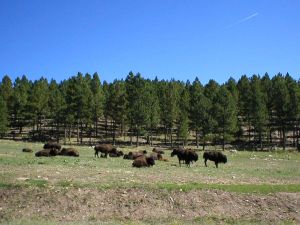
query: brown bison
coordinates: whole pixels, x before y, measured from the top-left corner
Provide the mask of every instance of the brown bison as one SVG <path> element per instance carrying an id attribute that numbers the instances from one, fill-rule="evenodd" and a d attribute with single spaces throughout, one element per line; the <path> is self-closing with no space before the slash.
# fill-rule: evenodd
<path id="1" fill-rule="evenodd" d="M 114 152 L 109 153 L 109 157 L 119 157 L 124 155 L 125 154 L 121 151 L 118 151 L 117 149 L 116 153 L 112 153 Z"/>
<path id="2" fill-rule="evenodd" d="M 227 156 L 222 153 L 218 151 L 208 151 L 204 152 L 203 156 L 206 168 L 207 166 L 207 160 L 210 160 L 215 162 L 216 168 L 218 168 L 218 163 L 225 163 L 223 164 L 227 163 Z"/>
<path id="3" fill-rule="evenodd" d="M 58 153 L 56 149 L 44 149 L 42 150 L 41 150 L 35 153 L 35 156 L 38 157 L 45 157 L 56 156 Z"/>
<path id="4" fill-rule="evenodd" d="M 133 161 L 132 166 L 135 167 L 139 168 L 142 167 L 149 167 L 155 165 L 155 160 L 151 157 L 143 156 L 141 156 L 137 158 Z"/>
<path id="5" fill-rule="evenodd" d="M 148 152 L 144 151 L 140 151 L 138 152 L 129 152 L 129 153 L 124 155 L 123 158 L 124 159 L 134 160 L 139 157 L 143 156 Z"/>
<path id="6" fill-rule="evenodd" d="M 57 154 L 59 155 L 66 156 L 70 156 L 79 157 L 79 153 L 76 149 L 72 148 L 64 148 Z"/>
<path id="7" fill-rule="evenodd" d="M 151 157 L 155 160 L 162 160 L 163 156 L 162 158 L 162 155 L 159 153 L 154 152 L 150 154 L 150 158 Z"/>
<path id="8" fill-rule="evenodd" d="M 152 148 L 154 149 L 152 151 L 159 154 L 164 154 L 164 151 L 156 148 Z"/>
<path id="9" fill-rule="evenodd" d="M 61 149 L 61 145 L 59 143 L 53 142 L 49 142 L 45 144 L 44 144 L 43 148 L 46 149 L 55 149 L 59 151 Z"/>
<path id="10" fill-rule="evenodd" d="M 99 152 L 104 153 L 106 159 L 108 157 L 106 156 L 110 153 L 118 154 L 117 153 L 117 149 L 113 146 L 110 144 L 99 144 L 94 147 L 95 153 L 95 157 L 98 157 L 99 159 L 99 154 L 98 154 Z"/>
<path id="11" fill-rule="evenodd" d="M 180 167 L 181 165 L 181 161 L 184 161 L 187 166 L 190 167 L 190 162 L 191 164 L 194 160 L 196 162 L 198 160 L 198 156 L 196 152 L 190 149 L 187 149 L 179 148 L 177 149 L 173 149 L 172 154 L 171 152 L 171 157 L 174 157 L 172 156 L 177 155 L 179 162 Z"/>
<path id="12" fill-rule="evenodd" d="M 29 153 L 33 152 L 33 150 L 29 148 L 24 148 L 23 147 L 22 152 L 26 152 Z"/>

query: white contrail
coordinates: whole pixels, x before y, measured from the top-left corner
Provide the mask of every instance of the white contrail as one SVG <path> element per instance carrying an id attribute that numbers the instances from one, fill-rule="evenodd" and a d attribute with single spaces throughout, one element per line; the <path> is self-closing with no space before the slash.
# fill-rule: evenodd
<path id="1" fill-rule="evenodd" d="M 245 22 L 252 19 L 253 18 L 259 15 L 259 14 L 260 13 L 257 12 L 253 13 L 253 14 L 242 19 L 237 21 L 237 22 L 234 23 L 224 28 L 227 29 L 237 25 Z"/>

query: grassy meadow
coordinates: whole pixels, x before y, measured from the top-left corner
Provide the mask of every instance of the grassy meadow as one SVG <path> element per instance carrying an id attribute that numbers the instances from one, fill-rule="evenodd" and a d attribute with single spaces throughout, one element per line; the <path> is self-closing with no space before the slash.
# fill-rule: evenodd
<path id="1" fill-rule="evenodd" d="M 80 157 L 66 157 L 62 156 L 38 158 L 34 156 L 35 152 L 42 149 L 43 143 L 16 142 L 0 140 L 0 187 L 1 193 L 0 200 L 0 223 L 7 224 L 146 224 L 216 224 L 259 224 L 263 223 L 296 224 L 298 218 L 291 216 L 299 211 L 292 210 L 293 206 L 299 206 L 300 178 L 300 154 L 296 152 L 281 151 L 271 152 L 225 152 L 228 158 L 228 164 L 220 164 L 217 170 L 212 162 L 208 160 L 208 167 L 203 166 L 202 151 L 198 152 L 199 160 L 188 168 L 184 165 L 179 168 L 177 157 L 170 157 L 170 150 L 165 150 L 165 156 L 169 161 L 156 161 L 156 165 L 151 168 L 143 168 L 139 169 L 131 167 L 132 161 L 119 158 L 95 158 L 93 148 L 86 146 L 73 146 L 80 152 Z M 255 215 L 261 213 L 254 208 L 253 215 L 247 215 L 247 197 L 250 202 L 263 201 L 262 199 L 269 198 L 272 203 L 280 204 L 279 199 L 284 203 L 285 198 L 281 193 L 287 193 L 293 204 L 290 214 L 281 217 Z M 207 202 L 215 202 L 218 196 L 213 201 L 206 196 L 212 192 L 223 195 L 225 200 L 235 204 L 235 197 L 237 204 L 242 199 L 246 198 L 246 203 L 240 203 L 241 209 L 245 208 L 245 213 L 222 214 L 226 209 L 219 210 L 217 206 L 207 205 L 200 199 L 207 198 Z M 167 195 L 170 200 L 170 211 L 174 212 L 174 216 L 167 211 L 161 214 L 147 211 L 127 215 L 123 208 L 133 209 L 141 204 L 150 210 L 154 210 L 156 206 L 164 211 L 164 199 Z M 64 217 L 56 210 L 50 209 L 52 217 L 48 218 L 48 206 L 59 204 L 67 208 L 74 203 L 74 217 Z M 88 218 L 81 217 L 76 213 L 76 209 L 81 211 L 83 206 L 89 205 L 89 201 L 96 206 L 103 203 L 103 215 L 98 212 L 95 208 L 84 211 Z M 117 147 L 125 153 L 144 149 L 150 152 L 152 148 L 141 146 L 137 148 L 128 146 Z M 149 202 L 139 199 L 142 194 L 157 196 Z M 80 195 L 82 191 L 97 194 L 99 199 L 93 200 L 93 196 L 87 197 Z M 131 200 L 125 199 L 128 205 L 123 206 L 118 199 L 128 195 Z M 31 206 L 21 210 L 18 208 L 18 204 L 27 204 L 29 201 Z M 25 147 L 33 149 L 33 153 L 23 153 L 21 149 Z M 198 201 L 192 203 L 193 207 L 185 200 L 187 196 Z M 182 213 L 183 217 L 177 217 L 177 212 L 189 208 L 188 212 Z M 38 198 L 45 202 L 45 206 L 41 207 L 37 198 L 43 192 L 43 196 Z M 106 199 L 107 193 L 112 193 L 113 198 Z M 54 194 L 58 192 L 61 196 L 57 199 Z M 110 203 L 106 210 L 105 201 Z M 172 195 L 179 196 L 176 206 L 176 198 Z M 213 211 L 208 211 L 206 207 L 211 207 Z M 41 212 L 37 213 L 36 209 L 41 208 Z M 140 216 L 144 213 L 146 218 Z M 67 201 L 61 201 L 65 197 Z M 76 196 L 75 199 L 69 196 Z M 133 195 L 136 199 L 131 199 Z M 17 201 L 14 206 L 13 201 Z M 121 212 L 121 216 L 116 211 Z"/>

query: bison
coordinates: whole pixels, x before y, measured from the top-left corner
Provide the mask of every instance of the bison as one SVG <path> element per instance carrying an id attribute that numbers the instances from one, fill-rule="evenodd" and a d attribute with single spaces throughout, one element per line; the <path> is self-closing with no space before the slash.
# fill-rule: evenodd
<path id="1" fill-rule="evenodd" d="M 194 151 L 190 149 L 187 149 L 180 148 L 176 149 L 173 149 L 172 154 L 171 152 L 171 157 L 174 157 L 172 156 L 177 155 L 179 162 L 180 167 L 181 165 L 181 161 L 184 161 L 187 166 L 190 167 L 190 162 L 191 164 L 194 160 L 196 162 L 198 159 L 198 154 Z"/>
<path id="2" fill-rule="evenodd" d="M 154 152 L 150 154 L 150 158 L 151 157 L 155 160 L 162 160 L 162 155 L 158 153 Z"/>
<path id="3" fill-rule="evenodd" d="M 155 152 L 153 153 L 164 154 L 164 151 L 156 148 L 152 148 L 154 149 L 151 151 Z"/>
<path id="4" fill-rule="evenodd" d="M 124 159 L 134 160 L 139 157 L 143 156 L 148 152 L 144 151 L 140 151 L 138 152 L 129 152 L 129 153 L 124 155 L 123 158 Z"/>
<path id="5" fill-rule="evenodd" d="M 152 157 L 148 157 L 144 155 L 139 157 L 138 157 L 133 161 L 132 166 L 135 167 L 139 168 L 142 167 L 149 167 L 155 165 L 155 161 Z"/>
<path id="6" fill-rule="evenodd" d="M 33 152 L 33 150 L 29 148 L 24 148 L 23 147 L 22 152 L 26 152 L 29 153 Z"/>
<path id="7" fill-rule="evenodd" d="M 114 153 L 117 154 L 117 149 L 110 144 L 98 144 L 100 145 L 96 145 L 94 148 L 95 152 L 95 157 L 98 157 L 99 159 L 99 154 L 98 154 L 99 152 L 104 153 L 106 159 L 108 157 L 106 156 L 110 153 Z"/>
<path id="8" fill-rule="evenodd" d="M 121 151 L 116 151 L 116 153 L 111 152 L 110 154 L 109 152 L 109 157 L 119 157 L 124 155 L 125 154 Z"/>
<path id="9" fill-rule="evenodd" d="M 53 142 L 49 142 L 45 144 L 44 144 L 43 148 L 46 149 L 55 149 L 59 151 L 61 149 L 61 145 L 59 143 Z"/>
<path id="10" fill-rule="evenodd" d="M 64 148 L 57 154 L 59 155 L 66 156 L 70 156 L 79 157 L 79 153 L 76 149 L 72 148 Z"/>
<path id="11" fill-rule="evenodd" d="M 45 157 L 56 156 L 58 153 L 56 149 L 44 149 L 42 150 L 41 150 L 35 153 L 35 156 L 38 157 L 43 157 L 41 156 Z"/>
<path id="12" fill-rule="evenodd" d="M 225 163 L 223 164 L 227 163 L 227 156 L 222 153 L 218 151 L 207 151 L 203 153 L 203 157 L 205 164 L 206 168 L 207 166 L 207 160 L 210 160 L 215 162 L 216 168 L 218 168 L 218 163 Z"/>

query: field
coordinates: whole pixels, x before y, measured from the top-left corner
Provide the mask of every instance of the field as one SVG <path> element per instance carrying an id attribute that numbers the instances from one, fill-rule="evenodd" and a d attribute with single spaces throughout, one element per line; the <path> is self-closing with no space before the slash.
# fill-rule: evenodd
<path id="1" fill-rule="evenodd" d="M 170 161 L 166 162 L 158 161 L 154 167 L 138 169 L 131 166 L 132 161 L 119 158 L 94 158 L 93 148 L 86 146 L 75 147 L 80 151 L 80 157 L 76 158 L 59 156 L 47 158 L 36 158 L 33 153 L 23 153 L 21 148 L 28 147 L 35 151 L 42 149 L 42 143 L 31 143 L 7 141 L 1 140 L 0 145 L 0 224 L 110 224 L 129 224 L 133 225 L 158 224 L 300 224 L 300 154 L 296 152 L 239 152 L 235 153 L 225 152 L 229 160 L 227 164 L 220 164 L 217 170 L 212 162 L 208 162 L 208 167 L 205 167 L 202 158 L 202 152 L 198 152 L 200 159 L 189 168 L 183 166 L 179 168 L 177 158 L 170 158 L 170 150 L 166 150 L 165 157 Z M 151 147 L 125 147 L 120 146 L 119 149 L 126 152 L 145 149 L 150 153 Z"/>

